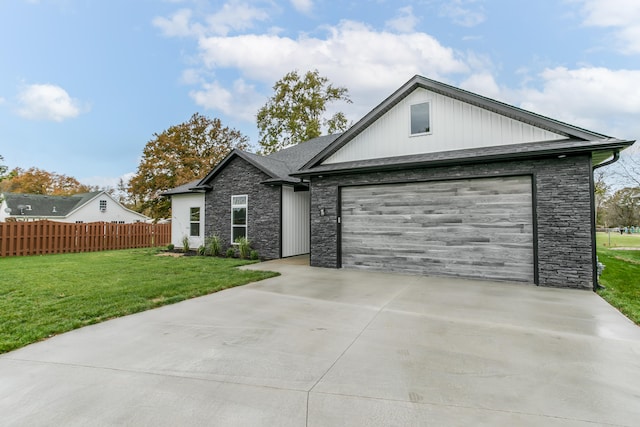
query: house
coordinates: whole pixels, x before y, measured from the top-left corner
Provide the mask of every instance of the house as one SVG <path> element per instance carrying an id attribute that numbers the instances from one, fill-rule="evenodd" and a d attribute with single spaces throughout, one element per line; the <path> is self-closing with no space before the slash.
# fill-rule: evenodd
<path id="1" fill-rule="evenodd" d="M 178 247 L 182 247 L 182 241 L 189 227 L 191 245 L 195 228 L 187 225 L 193 212 L 204 212 L 204 236 L 217 235 L 221 240 L 223 247 L 232 246 L 238 237 L 247 237 L 262 258 L 272 259 L 309 253 L 309 183 L 289 176 L 332 142 L 338 135 L 330 135 L 317 138 L 285 149 L 267 156 L 262 156 L 235 149 L 198 182 L 187 184 L 162 193 L 172 198 L 172 242 Z"/>
<path id="2" fill-rule="evenodd" d="M 0 206 L 0 221 L 14 220 L 21 221 L 50 220 L 54 221 L 75 223 L 106 222 L 129 223 L 150 221 L 150 218 L 126 208 L 104 191 L 97 191 L 69 196 L 58 196 L 31 194 L 6 193 L 2 195 L 2 202 Z"/>
<path id="3" fill-rule="evenodd" d="M 552 119 L 416 75 L 344 133 L 312 140 L 265 157 L 238 151 L 232 152 L 193 188 L 205 194 L 205 233 L 221 236 L 228 244 L 237 236 L 247 236 L 263 257 L 275 258 L 309 252 L 311 266 L 451 276 L 487 280 L 503 280 L 551 286 L 592 289 L 597 287 L 593 169 L 618 160 L 619 152 L 635 142 L 620 140 Z M 300 247 L 290 251 L 289 240 Z"/>

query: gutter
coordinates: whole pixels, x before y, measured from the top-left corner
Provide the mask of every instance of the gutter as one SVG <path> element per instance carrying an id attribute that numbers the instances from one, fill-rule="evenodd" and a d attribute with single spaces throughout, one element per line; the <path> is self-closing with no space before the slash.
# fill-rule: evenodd
<path id="1" fill-rule="evenodd" d="M 594 278 L 593 291 L 601 290 L 606 288 L 599 283 L 598 268 L 598 264 L 596 242 L 596 220 L 595 197 L 595 186 L 593 172 L 597 169 L 614 163 L 620 159 L 620 150 L 615 150 L 611 159 L 597 165 L 592 166 L 592 171 L 590 179 L 591 185 L 593 221 L 592 226 L 592 258 Z"/>
<path id="2" fill-rule="evenodd" d="M 611 164 L 614 163 L 619 160 L 620 156 L 619 150 L 615 150 L 613 153 L 613 158 L 607 161 L 594 166 L 593 167 L 592 169 L 594 170 Z"/>

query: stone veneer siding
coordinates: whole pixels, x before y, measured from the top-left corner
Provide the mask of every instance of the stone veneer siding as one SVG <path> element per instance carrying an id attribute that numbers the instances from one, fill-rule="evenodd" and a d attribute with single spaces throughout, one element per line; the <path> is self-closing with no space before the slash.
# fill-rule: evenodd
<path id="1" fill-rule="evenodd" d="M 310 262 L 312 266 L 338 267 L 337 224 L 339 186 L 385 183 L 516 175 L 533 175 L 534 189 L 534 223 L 537 229 L 537 284 L 545 286 L 593 289 L 592 221 L 591 158 L 589 154 L 562 158 L 509 162 L 502 162 L 369 173 L 312 177 L 311 182 L 311 245 Z M 318 214 L 320 207 L 325 207 L 326 216 L 322 217 Z"/>
<path id="2" fill-rule="evenodd" d="M 269 259 L 280 258 L 280 228 L 281 218 L 280 210 L 281 190 L 280 186 L 270 186 L 259 183 L 270 177 L 240 157 L 236 157 L 229 162 L 211 182 L 212 189 L 205 194 L 205 236 L 217 235 L 221 239 L 223 251 L 231 245 L 231 195 L 248 195 L 247 237 L 251 243 L 251 247 L 257 251 L 262 258 Z"/>

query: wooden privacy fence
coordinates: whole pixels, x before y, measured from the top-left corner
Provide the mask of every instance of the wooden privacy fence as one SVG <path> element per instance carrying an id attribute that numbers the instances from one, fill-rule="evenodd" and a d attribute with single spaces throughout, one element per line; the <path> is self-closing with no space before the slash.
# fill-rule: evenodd
<path id="1" fill-rule="evenodd" d="M 91 223 L 65 223 L 45 220 L 30 222 L 0 222 L 0 257 L 66 253 L 138 248 L 168 245 L 171 241 L 171 224 L 150 224 L 144 223 L 122 224 L 101 222 Z"/>

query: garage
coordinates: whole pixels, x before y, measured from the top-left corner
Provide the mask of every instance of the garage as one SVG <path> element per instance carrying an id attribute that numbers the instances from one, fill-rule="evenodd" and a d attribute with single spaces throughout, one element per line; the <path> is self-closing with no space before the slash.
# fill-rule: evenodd
<path id="1" fill-rule="evenodd" d="M 430 275 L 440 275 L 491 280 L 503 280 L 535 283 L 532 179 L 530 175 L 516 176 L 353 186 L 340 188 L 341 225 L 340 232 L 340 258 L 342 267 Z"/>

